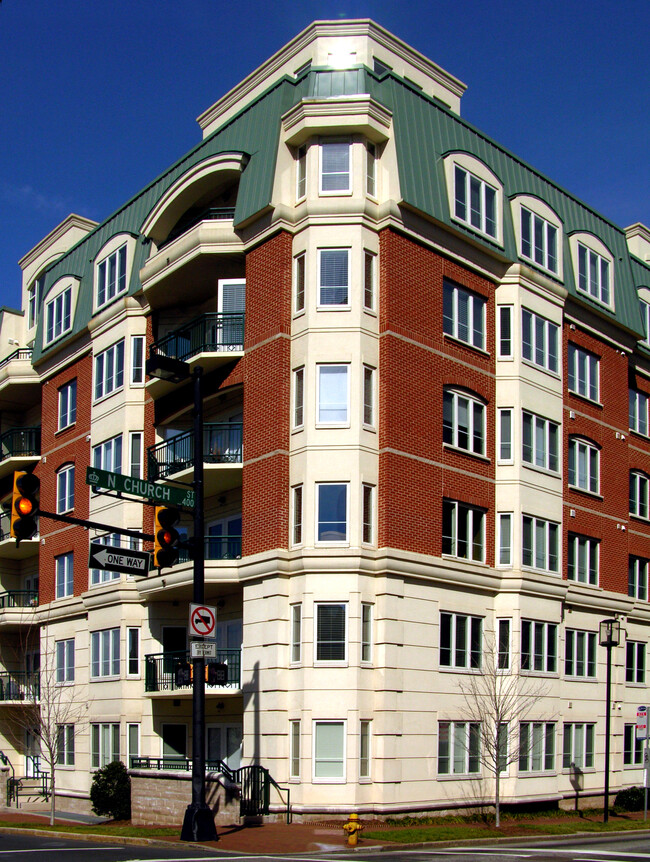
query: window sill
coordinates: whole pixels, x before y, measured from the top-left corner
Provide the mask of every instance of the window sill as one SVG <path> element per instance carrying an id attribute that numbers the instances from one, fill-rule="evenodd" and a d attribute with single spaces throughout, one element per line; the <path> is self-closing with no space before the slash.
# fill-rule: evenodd
<path id="1" fill-rule="evenodd" d="M 532 360 L 526 358 L 522 356 L 522 364 L 526 365 L 548 375 L 556 380 L 560 381 L 560 374 L 557 372 L 536 363 Z"/>
<path id="2" fill-rule="evenodd" d="M 594 407 L 596 407 L 602 410 L 604 405 L 600 402 L 592 399 L 588 396 L 573 390 L 567 389 L 568 393 L 573 397 L 580 399 L 583 402 Z"/>
<path id="3" fill-rule="evenodd" d="M 110 676 L 90 677 L 90 683 L 102 682 L 106 682 L 119 681 L 122 677 L 119 675 L 108 675 Z"/>
<path id="4" fill-rule="evenodd" d="M 447 666 L 439 665 L 438 670 L 443 673 L 452 673 L 456 674 L 461 673 L 472 675 L 481 674 L 483 669 L 479 668 L 472 668 L 457 666 Z"/>
<path id="5" fill-rule="evenodd" d="M 335 311 L 336 312 L 347 312 L 351 311 L 351 304 L 339 305 L 319 304 L 316 309 L 318 313 L 319 312 Z"/>
<path id="6" fill-rule="evenodd" d="M 461 557 L 451 554 L 447 554 L 443 552 L 441 555 L 443 559 L 450 560 L 459 560 L 465 563 L 476 564 L 474 565 L 484 566 L 486 561 L 482 560 L 476 560 L 465 557 Z"/>
<path id="7" fill-rule="evenodd" d="M 376 434 L 377 430 L 376 426 L 372 425 L 369 425 L 364 423 L 363 425 L 362 423 L 362 429 L 370 433 Z"/>
<path id="8" fill-rule="evenodd" d="M 124 290 L 117 293 L 109 299 L 104 302 L 100 305 L 94 305 L 93 316 L 97 314 L 105 309 L 112 304 L 121 297 L 125 296 L 128 292 L 128 288 Z"/>
<path id="9" fill-rule="evenodd" d="M 607 310 L 611 313 L 615 313 L 615 306 L 612 304 L 604 302 L 604 301 L 579 287 L 576 278 L 576 294 L 577 296 L 586 298 L 597 304 L 600 307 Z M 613 262 L 609 262 L 611 267 L 613 267 Z M 613 295 L 613 288 L 609 290 Z"/>
<path id="10" fill-rule="evenodd" d="M 570 490 L 584 495 L 597 500 L 603 501 L 604 497 L 600 493 L 591 491 L 587 489 L 582 488 L 578 486 L 569 484 L 568 487 Z"/>
<path id="11" fill-rule="evenodd" d="M 352 196 L 353 192 L 351 188 L 346 190 L 334 190 L 330 191 L 324 190 L 319 190 L 318 197 L 348 197 Z"/>
<path id="12" fill-rule="evenodd" d="M 76 423 L 76 421 L 60 428 L 58 428 L 54 435 L 56 437 L 59 435 L 64 433 L 75 427 Z"/>
<path id="13" fill-rule="evenodd" d="M 532 677 L 547 678 L 552 678 L 559 679 L 560 675 L 558 671 L 525 670 L 522 669 L 521 672 L 522 676 Z"/>
<path id="14" fill-rule="evenodd" d="M 52 339 L 51 341 L 43 343 L 43 349 L 48 349 L 54 345 L 59 341 L 72 332 L 72 326 L 67 330 L 66 330 L 59 335 Z"/>
<path id="15" fill-rule="evenodd" d="M 314 659 L 314 667 L 345 668 L 349 667 L 349 663 L 348 660 L 318 660 Z"/>
<path id="16" fill-rule="evenodd" d="M 626 681 L 625 683 L 626 687 L 635 688 L 645 688 L 646 686 L 645 682 L 630 682 Z"/>
<path id="17" fill-rule="evenodd" d="M 522 460 L 522 466 L 525 468 L 544 475 L 555 478 L 560 479 L 561 475 L 559 471 L 552 470 L 549 468 L 542 467 L 532 463 L 524 461 Z"/>
<path id="18" fill-rule="evenodd" d="M 489 359 L 490 353 L 486 349 L 482 347 L 478 347 L 469 342 L 464 341 L 446 332 L 443 332 L 443 336 L 445 340 L 448 340 L 456 344 L 461 345 L 479 353 Z"/>
<path id="19" fill-rule="evenodd" d="M 518 770 L 517 777 L 522 779 L 529 778 L 547 778 L 556 776 L 557 772 L 554 770 L 542 770 L 532 771 L 534 770 L 526 771 Z"/>
<path id="20" fill-rule="evenodd" d="M 647 442 L 650 442 L 650 436 L 644 434 L 640 432 L 635 429 L 630 428 L 629 430 L 628 428 L 629 433 L 634 435 L 636 437 Z"/>
<path id="21" fill-rule="evenodd" d="M 124 391 L 124 387 L 122 386 L 118 388 L 111 391 L 111 392 L 101 396 L 92 402 L 93 406 L 95 406 L 101 403 L 114 395 Z"/>
<path id="22" fill-rule="evenodd" d="M 536 572 L 541 573 L 555 577 L 560 577 L 560 572 L 558 571 L 547 570 L 542 568 L 529 565 L 528 566 L 522 563 L 522 570 L 529 572 Z"/>
<path id="23" fill-rule="evenodd" d="M 490 464 L 491 460 L 488 456 L 483 455 L 461 447 L 455 446 L 452 444 L 443 442 L 443 449 L 447 450 L 461 454 L 470 456 L 476 459 Z"/>
<path id="24" fill-rule="evenodd" d="M 565 673 L 565 679 L 573 683 L 590 683 L 592 684 L 598 682 L 597 677 L 587 677 L 573 676 Z"/>
<path id="25" fill-rule="evenodd" d="M 474 773 L 467 773 L 437 774 L 437 780 L 440 781 L 467 780 L 473 780 L 480 779 L 482 776 L 480 772 Z"/>
<path id="26" fill-rule="evenodd" d="M 643 524 L 650 525 L 650 518 L 630 512 L 629 517 Z"/>
<path id="27" fill-rule="evenodd" d="M 593 584 L 573 578 L 566 577 L 569 584 L 574 584 L 578 586 L 590 588 L 596 590 L 600 590 L 601 588 L 598 583 Z"/>
<path id="28" fill-rule="evenodd" d="M 315 425 L 316 430 L 348 429 L 352 426 L 349 421 L 338 423 L 337 422 L 327 423 L 323 422 L 317 423 Z"/>
<path id="29" fill-rule="evenodd" d="M 490 235 L 468 222 L 464 221 L 456 216 L 451 215 L 452 222 L 457 225 L 468 231 L 473 235 L 477 236 L 489 243 L 493 246 L 498 248 L 503 249 L 503 242 L 496 236 Z"/>

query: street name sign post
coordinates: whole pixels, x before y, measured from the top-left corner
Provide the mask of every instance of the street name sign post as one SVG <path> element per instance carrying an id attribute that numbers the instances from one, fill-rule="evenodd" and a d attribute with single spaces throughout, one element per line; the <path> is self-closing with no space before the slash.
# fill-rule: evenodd
<path id="1" fill-rule="evenodd" d="M 649 771 L 650 767 L 650 760 L 648 746 L 648 710 L 646 705 L 641 705 L 637 707 L 636 730 L 636 739 L 645 741 L 643 757 L 644 775 L 644 820 L 647 820 L 648 804 Z"/>
<path id="2" fill-rule="evenodd" d="M 151 554 L 147 552 L 132 550 L 109 546 L 104 544 L 91 542 L 89 548 L 89 568 L 111 571 L 137 576 L 148 576 Z"/>
<path id="3" fill-rule="evenodd" d="M 86 473 L 86 484 L 91 486 L 121 493 L 131 494 L 161 505 L 176 505 L 187 508 L 195 508 L 195 491 L 190 488 L 179 488 L 155 483 L 125 475 L 89 466 Z"/>

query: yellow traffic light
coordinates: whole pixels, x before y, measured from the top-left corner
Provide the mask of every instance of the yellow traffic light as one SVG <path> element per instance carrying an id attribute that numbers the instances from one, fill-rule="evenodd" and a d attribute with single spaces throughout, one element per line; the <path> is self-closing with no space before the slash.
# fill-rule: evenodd
<path id="1" fill-rule="evenodd" d="M 154 544 L 154 566 L 159 568 L 173 566 L 177 561 L 179 552 L 177 546 L 180 539 L 179 534 L 175 527 L 180 517 L 178 509 L 166 507 L 155 507 Z"/>
<path id="2" fill-rule="evenodd" d="M 38 529 L 36 517 L 38 510 L 38 503 L 37 496 L 41 482 L 34 474 L 16 470 L 14 477 L 11 510 L 10 534 L 18 543 L 22 540 L 31 539 L 36 533 Z"/>

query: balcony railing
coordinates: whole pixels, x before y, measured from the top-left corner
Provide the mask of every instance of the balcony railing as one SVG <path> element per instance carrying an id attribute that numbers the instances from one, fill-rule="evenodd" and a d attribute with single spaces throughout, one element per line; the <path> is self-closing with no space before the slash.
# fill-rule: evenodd
<path id="1" fill-rule="evenodd" d="M 0 673 L 0 701 L 33 701 L 38 700 L 40 693 L 40 673 L 12 672 Z"/>
<path id="2" fill-rule="evenodd" d="M 32 354 L 32 348 L 19 348 L 0 361 L 0 369 L 14 360 L 31 360 Z"/>
<path id="3" fill-rule="evenodd" d="M 242 537 L 240 536 L 206 536 L 204 542 L 205 561 L 230 560 L 241 559 Z M 191 561 L 191 555 L 189 549 L 184 548 L 179 551 L 179 563 L 185 563 Z"/>
<path id="4" fill-rule="evenodd" d="M 234 220 L 235 207 L 208 207 L 201 210 L 192 210 L 185 215 L 170 232 L 166 240 L 159 245 L 160 249 L 174 240 L 201 222 L 208 220 Z"/>
<path id="5" fill-rule="evenodd" d="M 0 436 L 0 461 L 13 457 L 23 457 L 40 456 L 41 452 L 41 431 L 40 427 L 31 427 L 27 428 L 11 429 Z"/>
<path id="6" fill-rule="evenodd" d="M 145 692 L 174 691 L 192 689 L 192 665 L 189 651 L 180 651 L 145 655 Z M 230 689 L 239 689 L 241 685 L 241 649 L 223 649 L 217 650 L 215 659 L 206 659 L 206 690 L 213 692 Z M 228 682 L 224 685 L 211 685 L 207 682 L 208 678 L 208 670 L 207 666 L 211 663 L 227 664 L 228 668 Z"/>
<path id="7" fill-rule="evenodd" d="M 38 591 L 24 590 L 22 591 L 8 591 L 0 594 L 0 610 L 11 608 L 27 608 L 36 606 L 38 603 Z"/>
<path id="8" fill-rule="evenodd" d="M 193 430 L 176 435 L 164 442 L 148 448 L 148 477 L 150 481 L 164 479 L 194 466 L 194 447 Z M 242 462 L 242 423 L 205 423 L 204 428 L 204 464 L 238 464 Z"/>
<path id="9" fill-rule="evenodd" d="M 204 313 L 181 327 L 172 331 L 152 344 L 150 348 L 150 357 L 161 355 L 186 361 L 201 353 L 232 352 L 243 350 L 244 334 L 244 312 L 222 313 Z"/>

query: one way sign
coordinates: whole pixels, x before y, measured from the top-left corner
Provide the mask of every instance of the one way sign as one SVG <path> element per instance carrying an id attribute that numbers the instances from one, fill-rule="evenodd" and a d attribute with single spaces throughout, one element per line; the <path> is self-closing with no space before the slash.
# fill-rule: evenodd
<path id="1" fill-rule="evenodd" d="M 90 543 L 89 559 L 88 568 L 92 568 L 141 576 L 148 576 L 151 553 L 141 551 L 131 550 L 108 546 L 100 543 Z"/>

